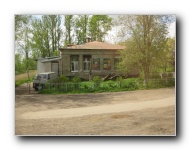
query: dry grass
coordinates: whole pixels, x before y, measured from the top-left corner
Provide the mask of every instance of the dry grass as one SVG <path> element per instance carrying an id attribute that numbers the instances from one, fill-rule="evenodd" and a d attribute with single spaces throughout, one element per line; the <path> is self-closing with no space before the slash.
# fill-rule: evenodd
<path id="1" fill-rule="evenodd" d="M 15 75 L 15 81 L 24 80 L 28 78 L 27 73 L 22 73 L 24 74 Z M 37 71 L 36 70 L 32 70 L 30 71 L 29 72 L 29 77 L 34 77 L 36 75 Z"/>
<path id="2" fill-rule="evenodd" d="M 112 115 L 111 118 L 115 119 L 119 119 L 133 117 L 131 115 L 123 114 L 119 114 L 115 115 Z"/>

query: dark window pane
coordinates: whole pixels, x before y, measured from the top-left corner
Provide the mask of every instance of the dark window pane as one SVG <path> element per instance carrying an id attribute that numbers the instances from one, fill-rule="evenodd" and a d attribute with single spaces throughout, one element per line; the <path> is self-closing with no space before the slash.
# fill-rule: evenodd
<path id="1" fill-rule="evenodd" d="M 100 58 L 93 58 L 93 62 L 92 69 L 95 70 L 100 70 Z"/>

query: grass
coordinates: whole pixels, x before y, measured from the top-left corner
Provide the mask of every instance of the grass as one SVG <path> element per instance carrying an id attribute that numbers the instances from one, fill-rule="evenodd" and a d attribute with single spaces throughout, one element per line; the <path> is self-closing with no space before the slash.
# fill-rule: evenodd
<path id="1" fill-rule="evenodd" d="M 21 74 L 15 75 L 15 81 L 24 80 L 28 79 L 27 73 L 23 73 Z M 32 78 L 36 75 L 37 71 L 36 70 L 32 70 L 30 71 L 29 72 L 29 77 Z"/>
<path id="2" fill-rule="evenodd" d="M 23 73 L 21 74 L 15 75 L 15 87 L 17 87 L 24 83 L 28 82 L 32 82 L 32 80 L 36 74 L 38 72 L 36 70 L 33 70 L 29 71 L 29 80 L 28 77 L 27 73 Z"/>

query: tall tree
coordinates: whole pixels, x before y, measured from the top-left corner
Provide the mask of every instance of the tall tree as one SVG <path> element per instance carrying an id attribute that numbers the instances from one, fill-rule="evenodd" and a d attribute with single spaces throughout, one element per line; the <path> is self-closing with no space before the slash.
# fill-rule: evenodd
<path id="1" fill-rule="evenodd" d="M 112 24 L 112 18 L 107 15 L 94 15 L 90 18 L 89 23 L 89 34 L 91 37 L 92 41 L 104 41 L 105 36 L 106 36 L 108 31 L 111 30 Z"/>
<path id="2" fill-rule="evenodd" d="M 57 51 L 60 45 L 61 31 L 61 17 L 58 15 L 48 15 L 47 18 L 49 19 L 50 27 L 50 31 L 51 39 L 52 45 L 51 43 L 52 47 L 52 51 L 53 53 L 56 49 Z"/>
<path id="3" fill-rule="evenodd" d="M 29 65 L 28 60 L 30 56 L 31 50 L 31 45 L 30 47 L 31 41 L 31 36 L 32 38 L 31 31 L 31 22 L 32 16 L 28 15 L 16 15 L 15 18 L 15 41 L 16 51 L 14 52 L 19 53 L 23 56 L 23 58 L 27 59 L 26 60 L 26 67 L 27 71 L 29 69 Z"/>
<path id="4" fill-rule="evenodd" d="M 88 22 L 89 18 L 88 20 L 89 17 L 86 15 L 79 15 L 75 20 L 75 28 L 76 40 L 77 44 L 82 44 L 86 42 L 87 33 L 88 29 Z"/>
<path id="5" fill-rule="evenodd" d="M 64 23 L 66 31 L 65 32 L 65 37 L 66 35 L 65 41 L 65 45 L 70 44 L 73 42 L 72 39 L 72 32 L 74 24 L 74 22 L 73 15 L 65 15 L 65 18 Z"/>
<path id="6" fill-rule="evenodd" d="M 160 64 L 159 68 L 160 67 L 162 70 L 162 72 L 166 72 L 167 71 L 167 67 L 170 71 L 175 71 L 175 39 L 173 38 L 167 38 L 166 41 L 166 43 L 161 56 L 160 55 L 160 63 L 159 62 L 156 64 Z"/>
<path id="7" fill-rule="evenodd" d="M 49 35 L 48 31 L 46 27 L 48 27 L 48 25 L 45 21 L 45 19 L 43 15 L 41 20 L 40 18 L 35 18 L 32 23 L 32 26 L 33 30 L 32 28 L 33 36 L 32 41 L 33 41 L 32 43 L 33 55 L 38 58 L 39 57 L 44 57 L 49 56 L 51 55 L 50 50 L 50 44 Z"/>
<path id="8" fill-rule="evenodd" d="M 61 16 L 57 15 L 45 15 L 40 18 L 36 18 L 35 21 L 34 19 L 32 24 L 33 30 L 33 39 L 32 37 L 33 42 L 32 46 L 34 55 L 38 57 L 51 57 L 55 52 L 59 48 L 62 34 L 61 25 Z"/>
<path id="9" fill-rule="evenodd" d="M 145 84 L 147 84 L 149 80 L 150 76 L 150 70 L 152 66 L 156 62 L 162 61 L 160 59 L 163 55 L 163 51 L 165 47 L 166 42 L 167 28 L 167 23 L 166 18 L 168 17 L 162 16 L 144 15 L 138 16 L 134 15 L 130 15 L 128 16 L 123 16 L 119 17 L 119 22 L 120 27 L 124 27 L 125 28 L 121 28 L 127 35 L 128 33 L 128 38 L 126 42 L 126 50 L 121 51 L 122 62 L 120 64 L 120 68 L 121 66 L 122 70 L 128 71 L 135 65 L 140 67 L 144 76 L 144 80 Z M 126 29 L 128 30 L 123 30 Z"/>
<path id="10" fill-rule="evenodd" d="M 23 71 L 22 66 L 21 56 L 18 52 L 16 55 L 15 53 L 15 73 L 21 73 Z"/>

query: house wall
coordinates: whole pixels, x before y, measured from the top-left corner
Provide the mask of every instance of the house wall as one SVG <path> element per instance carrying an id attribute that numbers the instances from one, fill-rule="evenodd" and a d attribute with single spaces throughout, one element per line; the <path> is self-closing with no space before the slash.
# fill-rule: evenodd
<path id="1" fill-rule="evenodd" d="M 83 69 L 83 56 L 87 55 L 91 55 L 91 64 L 93 63 L 93 59 L 96 58 L 100 58 L 100 70 L 93 70 L 92 68 L 92 76 L 96 76 L 96 75 L 100 76 L 104 76 L 110 73 L 111 74 L 117 73 L 116 72 L 114 69 L 114 58 L 118 58 L 119 56 L 118 51 L 114 50 L 80 50 L 75 50 L 71 49 L 73 50 L 62 50 L 62 68 L 61 66 L 62 75 L 69 76 L 78 76 L 84 78 L 88 78 L 89 76 L 89 72 L 85 72 Z M 79 71 L 77 72 L 71 72 L 71 56 L 74 55 L 78 55 L 79 57 Z M 103 66 L 104 62 L 104 58 L 110 59 L 111 63 L 111 69 L 109 70 L 104 70 Z"/>

